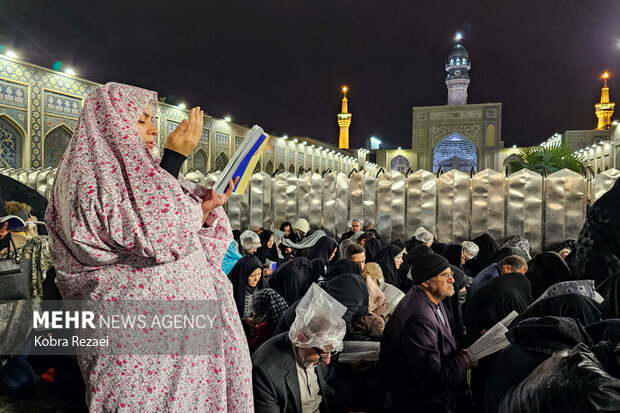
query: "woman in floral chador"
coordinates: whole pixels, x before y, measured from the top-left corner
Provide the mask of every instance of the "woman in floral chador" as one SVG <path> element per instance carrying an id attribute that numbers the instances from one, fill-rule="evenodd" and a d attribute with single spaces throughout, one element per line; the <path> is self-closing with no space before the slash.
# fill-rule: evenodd
<path id="1" fill-rule="evenodd" d="M 195 147 L 202 132 L 203 112 L 193 107 L 188 118 L 167 139 L 161 165 L 157 155 L 155 117 L 156 93 L 112 82 L 95 89 L 85 101 L 75 132 L 60 164 L 46 215 L 52 260 L 57 272 L 56 282 L 64 300 L 213 300 L 219 303 L 221 318 L 221 353 L 212 355 L 116 355 L 80 356 L 80 364 L 87 388 L 87 403 L 91 411 L 226 411 L 245 412 L 253 410 L 250 357 L 232 293 L 230 282 L 221 270 L 222 259 L 233 238 L 229 222 L 221 206 L 228 198 L 235 183 L 231 181 L 225 194 L 221 195 L 177 177 L 182 162 Z"/>

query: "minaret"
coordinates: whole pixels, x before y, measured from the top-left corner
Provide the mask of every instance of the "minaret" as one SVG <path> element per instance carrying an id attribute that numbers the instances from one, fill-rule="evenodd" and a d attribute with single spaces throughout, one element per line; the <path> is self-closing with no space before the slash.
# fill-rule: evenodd
<path id="1" fill-rule="evenodd" d="M 611 118 L 614 112 L 615 103 L 609 101 L 609 89 L 607 85 L 607 80 L 609 76 L 608 72 L 604 72 L 602 76 L 604 80 L 604 85 L 601 91 L 601 99 L 599 103 L 595 104 L 595 113 L 598 119 L 598 124 L 597 129 L 601 130 L 605 129 L 609 129 L 611 124 Z"/>
<path id="2" fill-rule="evenodd" d="M 465 47 L 458 42 L 451 51 L 446 62 L 445 69 L 448 73 L 446 79 L 446 85 L 448 89 L 448 105 L 452 106 L 459 105 L 463 105 L 467 104 L 467 89 L 470 82 L 468 71 L 471 67 L 468 52 Z M 461 38 L 459 33 L 455 39 L 460 42 Z"/>
<path id="3" fill-rule="evenodd" d="M 349 149 L 349 129 L 351 122 L 352 114 L 348 113 L 348 102 L 346 97 L 346 93 L 348 89 L 346 85 L 342 89 L 344 96 L 342 100 L 342 106 L 341 113 L 337 114 L 338 120 L 338 124 L 340 128 L 339 139 L 339 149 Z"/>

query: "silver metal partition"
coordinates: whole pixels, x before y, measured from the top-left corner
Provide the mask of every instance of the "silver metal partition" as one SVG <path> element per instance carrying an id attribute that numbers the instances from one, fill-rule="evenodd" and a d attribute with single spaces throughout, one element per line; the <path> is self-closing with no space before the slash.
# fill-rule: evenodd
<path id="1" fill-rule="evenodd" d="M 506 201 L 506 179 L 505 175 L 493 170 L 487 169 L 474 175 L 471 180 L 471 239 L 488 232 L 495 239 L 499 239 L 505 236 L 505 210 L 504 206 Z"/>
<path id="2" fill-rule="evenodd" d="M 408 240 L 420 225 L 437 234 L 439 240 L 446 243 L 457 242 L 487 233 L 497 239 L 511 235 L 521 235 L 529 240 L 534 253 L 566 239 L 577 238 L 585 220 L 587 199 L 595 200 L 612 187 L 620 174 L 619 170 L 611 169 L 600 174 L 589 183 L 582 175 L 566 170 L 558 171 L 545 179 L 538 173 L 528 170 L 522 170 L 506 178 L 504 174 L 490 170 L 481 171 L 473 176 L 454 170 L 437 177 L 432 173 L 422 170 L 411 173 L 406 177 L 397 171 L 389 171 L 376 176 L 369 173 L 355 172 L 349 177 L 343 173 L 327 173 L 323 176 L 312 172 L 305 173 L 298 177 L 286 171 L 273 177 L 263 172 L 254 174 L 244 195 L 233 194 L 225 206 L 232 228 L 245 229 L 257 226 L 276 229 L 285 219 L 292 222 L 301 217 L 308 219 L 311 225 L 339 234 L 347 231 L 347 221 L 352 217 L 362 217 L 366 223 L 374 223 L 380 234 L 389 240 L 397 239 Z M 56 169 L 21 169 L 3 168 L 0 172 L 29 186 L 49 198 L 56 174 Z M 209 186 L 219 178 L 219 171 L 206 175 L 192 170 L 184 176 L 194 182 Z"/>
<path id="3" fill-rule="evenodd" d="M 509 235 L 519 235 L 528 239 L 533 252 L 538 252 L 542 250 L 543 190 L 543 178 L 539 173 L 524 169 L 509 176 L 507 180 L 506 226 L 505 233 Z"/>
<path id="4" fill-rule="evenodd" d="M 543 245 L 548 246 L 560 243 L 564 240 L 577 238 L 585 220 L 586 202 L 586 180 L 582 175 L 572 171 L 564 169 L 549 175 L 545 181 L 545 213 L 543 229 Z"/>

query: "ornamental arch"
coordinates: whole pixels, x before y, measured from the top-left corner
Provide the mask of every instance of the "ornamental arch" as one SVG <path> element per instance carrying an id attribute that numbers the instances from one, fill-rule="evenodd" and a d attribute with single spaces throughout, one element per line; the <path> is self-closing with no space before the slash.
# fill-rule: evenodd
<path id="1" fill-rule="evenodd" d="M 7 168 L 18 168 L 23 166 L 23 156 L 24 140 L 25 134 L 22 128 L 7 115 L 0 114 L 0 167 Z"/>
<path id="2" fill-rule="evenodd" d="M 441 167 L 445 172 L 454 169 L 464 172 L 470 172 L 472 167 L 476 170 L 478 169 L 478 149 L 475 143 L 459 133 L 452 133 L 439 141 L 434 147 L 432 153 L 433 164 L 432 165 L 432 171 L 437 172 Z"/>
<path id="3" fill-rule="evenodd" d="M 58 167 L 64 153 L 70 142 L 73 132 L 69 127 L 64 124 L 61 124 L 56 127 L 46 134 L 44 141 L 44 150 L 43 165 L 45 169 L 49 167 L 54 168 Z"/>

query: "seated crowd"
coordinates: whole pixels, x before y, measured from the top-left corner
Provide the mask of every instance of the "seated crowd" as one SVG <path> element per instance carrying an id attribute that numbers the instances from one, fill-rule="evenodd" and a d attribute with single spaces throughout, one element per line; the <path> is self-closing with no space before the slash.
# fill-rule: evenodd
<path id="1" fill-rule="evenodd" d="M 285 222 L 277 229 L 236 230 L 221 266 L 231 281 L 233 294 L 252 357 L 254 401 L 256 412 L 575 412 L 620 411 L 620 273 L 585 275 L 575 252 L 577 242 L 568 240 L 555 248 L 532 256 L 527 239 L 515 236 L 496 241 L 488 234 L 457 244 L 441 244 L 427 228 L 418 228 L 411 239 L 387 242 L 373 226 L 354 218 L 341 238 L 324 229 L 314 228 L 302 217 L 293 223 Z M 33 360 L 14 357 L 0 371 L 0 391 L 10 393 L 34 381 Z M 467 349 L 501 321 L 505 324 L 507 342 L 501 350 L 477 359 Z M 30 225 L 17 232 L 0 228 L 0 243 L 5 254 L 12 239 L 21 253 L 29 239 L 37 238 L 36 227 Z M 23 216 L 25 221 L 34 220 L 27 205 L 7 202 L 7 214 Z M 76 378 L 76 366 L 68 362 L 69 368 L 55 370 L 59 378 L 67 370 Z M 503 320 L 516 311 L 516 318 Z"/>
<path id="2" fill-rule="evenodd" d="M 459 244 L 442 244 L 426 228 L 419 228 L 410 240 L 386 242 L 371 224 L 364 227 L 361 219 L 354 219 L 340 239 L 324 229 L 312 228 L 302 217 L 292 224 L 284 221 L 280 230 L 256 228 L 235 233 L 235 240 L 224 261 L 252 353 L 255 407 L 258 412 L 356 411 L 375 412 L 517 412 L 528 411 L 569 412 L 620 411 L 620 316 L 619 309 L 620 275 L 612 275 L 598 283 L 581 281 L 573 274 L 575 241 L 566 241 L 553 250 L 532 256 L 528 240 L 515 236 L 496 241 L 487 234 Z M 507 343 L 504 348 L 478 360 L 465 350 L 514 311 L 517 317 L 505 323 Z"/>

